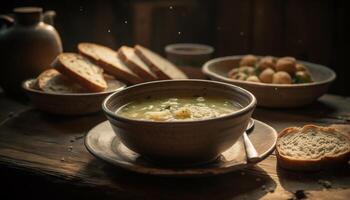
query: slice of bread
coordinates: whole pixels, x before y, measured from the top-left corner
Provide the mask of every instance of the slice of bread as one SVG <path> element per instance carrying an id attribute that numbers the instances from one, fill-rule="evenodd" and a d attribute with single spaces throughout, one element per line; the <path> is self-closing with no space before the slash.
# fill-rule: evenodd
<path id="1" fill-rule="evenodd" d="M 140 59 L 148 65 L 152 72 L 156 74 L 159 79 L 187 79 L 188 77 L 172 63 L 158 54 L 140 45 L 135 45 L 134 50 L 135 48 L 135 52 L 140 58 Z"/>
<path id="2" fill-rule="evenodd" d="M 79 54 L 73 53 L 60 53 L 51 65 L 60 72 L 76 82 L 89 91 L 94 92 L 99 92 L 104 90 L 107 88 L 107 84 L 103 76 L 103 69 L 96 65 L 92 63 L 86 58 Z"/>
<path id="3" fill-rule="evenodd" d="M 301 128 L 293 127 L 284 129 L 279 135 L 276 146 L 276 155 L 278 160 L 278 164 L 283 168 L 294 170 L 305 170 L 303 171 L 317 170 L 325 168 L 334 167 L 348 162 L 350 158 L 350 138 L 345 134 L 333 127 L 323 127 L 311 125 L 307 125 Z"/>
<path id="4" fill-rule="evenodd" d="M 107 47 L 100 45 L 92 43 L 81 43 L 79 44 L 78 45 L 78 49 L 79 53 L 85 56 L 91 60 L 91 61 L 100 66 L 107 72 L 115 77 L 120 80 L 128 83 L 135 84 L 143 82 L 143 80 L 137 75 L 133 72 L 118 58 L 117 53 L 117 52 Z"/>
<path id="5" fill-rule="evenodd" d="M 114 76 L 110 75 L 105 73 L 104 75 L 104 79 L 106 80 L 108 87 L 106 90 L 107 91 L 113 91 L 117 90 L 117 89 L 125 86 L 125 84 L 124 83 L 119 81 L 120 80 L 116 80 Z"/>
<path id="6" fill-rule="evenodd" d="M 40 74 L 39 75 L 36 80 L 37 81 L 37 85 L 38 89 L 43 90 L 44 90 L 44 89 L 47 84 L 47 83 L 51 78 L 56 76 L 60 74 L 57 70 L 53 69 L 49 69 L 44 71 Z"/>
<path id="7" fill-rule="evenodd" d="M 147 81 L 153 81 L 158 79 L 157 77 L 150 69 L 135 53 L 133 48 L 126 46 L 122 46 L 118 51 L 118 55 L 121 60 L 134 72 L 142 78 Z"/>
<path id="8" fill-rule="evenodd" d="M 38 88 L 43 91 L 45 92 L 56 93 L 79 93 L 86 92 L 86 90 L 79 85 L 63 75 L 56 70 L 54 69 L 48 69 L 43 72 L 38 76 L 37 80 Z"/>

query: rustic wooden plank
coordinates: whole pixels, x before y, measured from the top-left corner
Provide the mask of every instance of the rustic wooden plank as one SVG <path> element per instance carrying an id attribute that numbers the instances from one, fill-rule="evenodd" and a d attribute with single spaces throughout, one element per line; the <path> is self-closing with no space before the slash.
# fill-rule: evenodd
<path id="1" fill-rule="evenodd" d="M 217 16 L 216 39 L 217 48 L 216 50 L 217 55 L 239 55 L 244 54 L 251 53 L 252 41 L 252 20 L 253 22 L 252 4 L 253 4 L 251 0 L 238 0 L 234 1 L 230 0 L 219 0 L 216 9 Z"/>
<path id="2" fill-rule="evenodd" d="M 153 19 L 152 18 L 152 13 L 153 5 L 148 2 L 138 2 L 134 4 L 133 3 L 132 10 L 134 14 L 133 17 L 133 37 L 135 41 L 136 42 L 140 44 L 145 46 L 152 47 L 151 44 L 152 24 Z"/>
<path id="3" fill-rule="evenodd" d="M 14 110 L 20 114 L 6 118 L 6 122 L 0 125 L 0 167 L 8 169 L 12 169 L 39 177 L 44 177 L 52 182 L 63 182 L 67 187 L 74 186 L 81 188 L 92 188 L 96 191 L 107 192 L 111 198 L 148 198 L 157 199 L 161 198 L 172 199 L 255 199 L 261 198 L 266 199 L 287 199 L 293 197 L 294 192 L 301 189 L 305 190 L 308 197 L 317 198 L 333 197 L 340 200 L 350 193 L 350 173 L 349 168 L 326 172 L 307 173 L 293 172 L 279 169 L 276 163 L 276 157 L 272 155 L 262 162 L 246 169 L 223 175 L 190 179 L 179 179 L 141 175 L 123 170 L 109 165 L 95 158 L 87 152 L 83 144 L 83 139 L 88 130 L 105 119 L 102 113 L 78 117 L 64 117 L 46 114 L 1 96 L 0 105 L 0 111 Z M 281 110 L 273 109 L 257 108 L 254 117 L 270 124 L 278 130 L 291 126 L 298 126 L 310 123 L 325 125 L 336 123 L 349 124 L 350 108 L 350 98 L 331 95 L 325 95 L 320 100 L 313 104 L 302 108 Z M 192 77 L 200 77 L 201 73 L 196 68 L 181 68 Z M 319 180 L 326 180 L 332 182 L 332 188 L 326 190 L 323 186 L 319 184 Z"/>
<path id="4" fill-rule="evenodd" d="M 134 42 L 147 46 L 160 54 L 164 54 L 164 46 L 173 43 L 182 43 L 186 42 L 197 43 L 211 43 L 214 30 L 212 29 L 213 23 L 212 13 L 211 12 L 212 2 L 208 2 L 204 4 L 197 0 L 188 0 L 186 1 L 180 0 L 170 1 L 136 1 L 133 5 L 133 20 L 134 18 L 133 28 Z"/>
<path id="5" fill-rule="evenodd" d="M 283 42 L 285 38 L 284 27 L 285 20 L 284 16 L 285 6 L 285 2 L 277 0 L 268 0 L 262 1 L 256 0 L 253 7 L 252 42 L 253 40 L 252 49 L 252 53 L 259 55 L 264 55 L 285 56 L 280 54 L 284 53 L 283 52 Z"/>
<path id="6" fill-rule="evenodd" d="M 17 115 L 21 112 L 26 110 L 30 108 L 27 104 L 13 99 L 11 99 L 8 97 L 6 97 L 6 95 L 0 91 L 0 111 L 1 109 L 0 116 L 0 124 L 1 124 L 6 120 Z"/>
<path id="7" fill-rule="evenodd" d="M 299 108 L 279 110 L 277 109 L 257 108 L 254 113 L 253 117 L 260 120 L 272 125 L 277 131 L 281 131 L 284 128 L 291 126 L 302 126 L 306 124 L 315 124 L 319 125 L 336 124 L 350 124 L 350 97 L 343 97 L 332 95 L 325 95 L 317 101 L 311 105 Z"/>
<path id="8" fill-rule="evenodd" d="M 139 197 L 150 195 L 156 198 L 168 196 L 189 199 L 198 197 L 198 191 L 205 197 L 209 198 L 211 194 L 219 192 L 218 199 L 232 197 L 260 198 L 265 195 L 270 195 L 263 188 L 272 189 L 285 196 L 290 196 L 296 189 L 313 190 L 322 190 L 322 186 L 318 184 L 318 179 L 325 179 L 332 182 L 334 188 L 348 188 L 350 181 L 349 170 L 327 174 L 303 174 L 276 169 L 276 156 L 271 156 L 256 166 L 241 171 L 215 177 L 182 180 L 147 176 L 130 173 L 120 169 L 115 168 L 95 159 L 85 150 L 81 136 L 85 132 L 95 124 L 104 119 L 102 115 L 65 119 L 55 116 L 49 116 L 35 110 L 29 110 L 0 127 L 0 160 L 2 165 L 13 167 L 41 175 L 49 176 L 75 184 L 83 186 L 106 188 L 116 193 L 131 193 Z M 40 121 L 40 127 L 29 126 Z M 188 193 L 187 187 L 191 188 Z M 64 162 L 60 159 L 64 157 Z"/>
<path id="9" fill-rule="evenodd" d="M 286 55 L 290 55 L 302 59 L 313 62 L 317 61 L 319 64 L 330 65 L 330 57 L 332 54 L 332 47 L 334 28 L 332 25 L 334 7 L 331 1 L 304 1 L 300 2 L 292 1 L 287 1 L 285 7 L 286 26 L 285 29 L 285 51 Z"/>
<path id="10" fill-rule="evenodd" d="M 16 117 L 0 127 L 0 160 L 2 165 L 13 167 L 41 175 L 46 175 L 75 184 L 85 186 L 107 188 L 116 193 L 134 193 L 141 196 L 150 194 L 156 197 L 166 197 L 171 194 L 175 197 L 193 198 L 198 197 L 197 193 L 205 189 L 202 197 L 209 197 L 212 192 L 218 192 L 222 193 L 219 197 L 255 198 L 271 196 L 263 188 L 270 188 L 274 190 L 278 195 L 290 196 L 293 191 L 300 189 L 321 190 L 322 186 L 317 183 L 318 179 L 331 177 L 330 181 L 334 182 L 335 188 L 349 187 L 349 171 L 340 174 L 322 175 L 316 174 L 308 176 L 304 174 L 280 171 L 276 167 L 276 158 L 272 156 L 254 167 L 242 171 L 216 177 L 200 179 L 196 181 L 190 180 L 182 181 L 165 178 L 151 177 L 130 173 L 110 166 L 94 158 L 85 150 L 81 136 L 94 125 L 105 119 L 102 115 L 94 115 L 76 118 L 74 117 L 67 119 L 42 113 L 35 110 L 29 110 Z M 150 182 L 153 183 L 141 190 L 125 183 L 126 179 L 133 184 L 140 179 L 146 179 L 137 186 Z M 197 184 L 191 188 L 193 195 L 188 194 L 183 188 L 176 188 L 176 184 L 184 184 L 188 185 Z M 336 96 L 324 97 L 326 98 L 335 99 L 341 102 L 345 100 Z M 242 185 L 240 188 L 228 186 L 227 182 L 234 185 Z M 298 175 L 300 180 L 288 178 Z M 241 175 L 245 178 L 243 184 L 240 180 Z M 283 128 L 275 123 L 271 123 L 278 128 Z M 229 189 L 229 193 L 224 191 L 222 187 Z M 221 182 L 214 187 L 212 183 Z M 268 114 L 279 112 L 275 110 Z M 158 189 L 164 191 L 158 194 Z M 345 109 L 342 113 L 350 111 Z M 267 116 L 263 119 L 270 120 Z M 163 187 L 166 182 L 168 187 Z M 176 196 L 171 190 L 176 191 Z M 39 124 L 33 127 L 32 124 Z M 210 187 L 205 184 L 209 183 Z M 64 157 L 64 161 L 60 160 Z"/>
<path id="11" fill-rule="evenodd" d="M 350 32 L 350 26 L 344 25 L 347 24 L 350 18 L 349 6 L 350 8 L 350 1 L 344 0 L 339 0 L 337 1 L 332 1 L 335 5 L 334 13 L 335 17 L 333 24 L 334 28 L 333 27 L 334 33 L 334 40 L 332 48 L 332 55 L 331 60 L 329 66 L 336 70 L 338 76 L 335 82 L 332 86 L 332 91 L 341 94 L 346 94 L 346 95 L 350 94 L 350 88 L 345 86 L 348 82 L 348 78 L 347 76 L 348 72 L 348 68 L 343 66 L 347 66 L 348 62 L 348 50 L 350 42 L 349 38 Z"/>

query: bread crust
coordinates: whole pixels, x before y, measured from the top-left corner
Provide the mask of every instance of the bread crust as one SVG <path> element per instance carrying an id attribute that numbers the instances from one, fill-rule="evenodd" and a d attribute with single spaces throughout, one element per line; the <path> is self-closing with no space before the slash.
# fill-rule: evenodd
<path id="1" fill-rule="evenodd" d="M 157 75 L 159 79 L 172 79 L 174 78 L 170 75 L 169 75 L 162 70 L 157 65 L 155 61 L 153 61 L 146 56 L 143 52 L 143 48 L 149 51 L 151 51 L 140 45 L 135 45 L 134 50 L 135 50 L 135 54 L 140 57 L 140 59 L 148 65 L 151 70 L 152 71 Z M 178 75 L 183 76 L 182 78 L 185 79 L 188 77 L 179 69 L 174 65 L 172 65 L 172 66 Z M 159 55 L 154 52 L 151 53 L 153 53 L 160 57 L 160 59 L 163 59 L 167 61 L 165 58 L 163 58 Z M 170 61 L 168 61 L 171 65 Z"/>
<path id="2" fill-rule="evenodd" d="M 146 57 L 137 47 L 136 49 L 137 45 L 135 48 L 135 54 L 140 57 L 140 59 L 148 65 L 152 72 L 156 74 L 159 79 L 163 80 L 167 79 L 171 79 L 171 77 L 164 73 L 157 67 L 153 64 L 153 62 Z"/>
<path id="3" fill-rule="evenodd" d="M 135 74 L 131 74 L 123 70 L 119 67 L 112 64 L 97 56 L 94 56 L 86 52 L 84 48 L 85 45 L 96 46 L 99 48 L 105 48 L 110 50 L 111 51 L 115 51 L 105 46 L 104 46 L 92 43 L 79 43 L 78 46 L 78 52 L 89 59 L 91 61 L 97 65 L 101 66 L 105 71 L 114 76 L 118 79 L 125 82 L 133 84 L 144 82 L 144 80 Z M 117 51 L 116 53 L 116 58 L 117 56 Z"/>
<path id="4" fill-rule="evenodd" d="M 97 84 L 87 79 L 78 73 L 75 72 L 68 67 L 61 61 L 62 57 L 62 55 L 66 54 L 70 54 L 74 56 L 81 56 L 81 55 L 73 53 L 62 53 L 52 62 L 51 66 L 58 70 L 58 71 L 74 80 L 83 87 L 92 92 L 100 92 L 105 90 L 106 88 L 107 90 L 107 83 Z M 85 61 L 89 62 L 88 60 Z"/>
<path id="5" fill-rule="evenodd" d="M 298 159 L 283 155 L 280 152 L 279 145 L 276 145 L 276 155 L 279 166 L 286 169 L 300 171 L 316 171 L 321 169 L 337 167 L 345 164 L 349 161 L 350 157 L 350 150 L 336 156 L 326 156 L 319 159 Z M 289 134 L 302 134 L 306 132 L 304 131 L 311 130 L 328 132 L 332 133 L 336 132 L 341 133 L 336 129 L 332 127 L 323 127 L 312 125 L 307 125 L 302 128 L 295 127 L 291 127 L 287 128 L 280 132 L 278 137 L 277 144 L 279 139 Z M 348 134 L 341 134 L 348 138 L 348 144 L 350 140 Z"/>
<path id="6" fill-rule="evenodd" d="M 40 74 L 37 78 L 37 85 L 40 90 L 44 90 L 45 86 L 47 83 L 48 78 L 53 77 L 59 74 L 59 72 L 57 70 L 53 69 L 49 69 L 47 70 L 46 70 Z"/>
<path id="7" fill-rule="evenodd" d="M 128 57 L 124 51 L 127 49 L 125 48 L 130 48 L 132 47 L 122 46 L 118 51 L 118 56 L 131 70 L 142 78 L 147 81 L 151 81 L 158 80 L 158 77 L 156 77 L 152 75 L 132 60 L 128 58 Z"/>
<path id="8" fill-rule="evenodd" d="M 85 92 L 85 89 L 81 87 L 81 86 L 62 74 L 56 70 L 52 68 L 44 71 L 37 77 L 37 85 L 38 89 L 44 91 L 44 92 L 65 93 L 78 93 Z"/>

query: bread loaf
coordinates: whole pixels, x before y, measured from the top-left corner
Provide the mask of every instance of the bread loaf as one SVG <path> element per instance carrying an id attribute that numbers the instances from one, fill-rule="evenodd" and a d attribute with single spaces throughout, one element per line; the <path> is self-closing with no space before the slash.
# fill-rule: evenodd
<path id="1" fill-rule="evenodd" d="M 348 162 L 350 158 L 350 140 L 348 136 L 334 127 L 323 127 L 311 125 L 307 125 L 301 128 L 295 127 L 291 127 L 283 130 L 279 135 L 276 146 L 276 154 L 279 165 L 283 168 L 294 170 L 318 170 L 324 168 L 335 166 Z"/>

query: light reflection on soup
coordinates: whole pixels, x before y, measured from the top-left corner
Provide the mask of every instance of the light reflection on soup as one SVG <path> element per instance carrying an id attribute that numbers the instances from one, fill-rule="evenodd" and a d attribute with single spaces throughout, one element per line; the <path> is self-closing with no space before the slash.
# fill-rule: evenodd
<path id="1" fill-rule="evenodd" d="M 127 104 L 118 109 L 116 113 L 121 116 L 132 119 L 144 120 L 157 121 L 168 121 L 191 120 L 197 120 L 213 118 L 222 116 L 230 114 L 242 108 L 242 106 L 236 102 L 226 98 L 215 97 L 209 96 L 189 96 L 171 97 L 150 97 L 134 101 Z"/>

